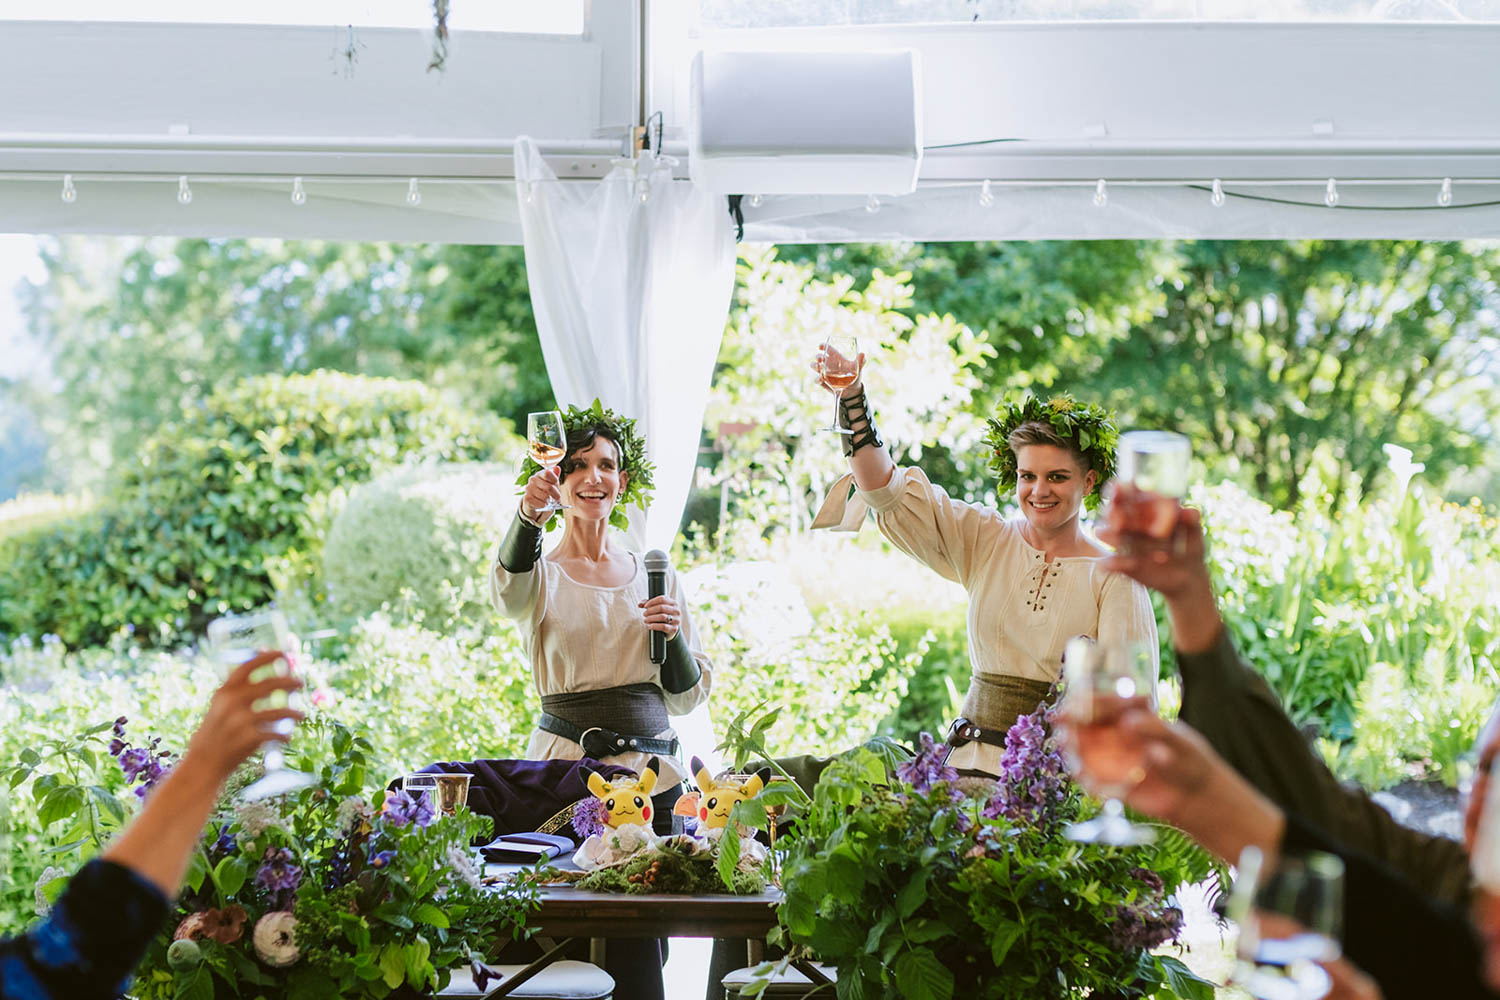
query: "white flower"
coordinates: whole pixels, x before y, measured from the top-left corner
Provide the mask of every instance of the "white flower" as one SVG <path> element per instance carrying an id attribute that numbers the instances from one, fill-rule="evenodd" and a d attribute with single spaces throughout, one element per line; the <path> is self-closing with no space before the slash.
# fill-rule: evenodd
<path id="1" fill-rule="evenodd" d="M 235 806 L 235 816 L 240 825 L 244 838 L 253 838 L 271 827 L 279 825 L 281 818 L 275 807 L 266 801 L 244 801 Z"/>
<path id="2" fill-rule="evenodd" d="M 476 889 L 481 888 L 480 876 L 474 864 L 473 858 L 469 851 L 459 846 L 450 846 L 446 852 L 446 856 L 449 867 L 465 882 L 471 887 Z"/>
<path id="3" fill-rule="evenodd" d="M 70 873 L 65 869 L 54 866 L 48 866 L 40 875 L 35 882 L 34 891 L 36 914 L 40 917 L 45 917 L 50 913 L 51 905 L 45 894 L 44 889 L 48 884 L 58 879 L 67 877 Z"/>
<path id="4" fill-rule="evenodd" d="M 361 798 L 354 797 L 346 799 L 339 804 L 336 815 L 339 831 L 347 830 L 357 818 L 368 822 L 372 817 L 373 813 L 368 803 Z"/>
<path id="5" fill-rule="evenodd" d="M 300 956 L 295 937 L 296 919 L 290 911 L 273 911 L 264 915 L 256 924 L 253 933 L 253 944 L 257 954 L 267 965 L 279 968 L 288 966 L 296 962 Z"/>
<path id="6" fill-rule="evenodd" d="M 612 865 L 658 843 L 658 839 L 649 828 L 632 823 L 606 831 L 603 835 L 595 834 L 586 839 L 573 859 L 580 869 L 588 871 Z"/>

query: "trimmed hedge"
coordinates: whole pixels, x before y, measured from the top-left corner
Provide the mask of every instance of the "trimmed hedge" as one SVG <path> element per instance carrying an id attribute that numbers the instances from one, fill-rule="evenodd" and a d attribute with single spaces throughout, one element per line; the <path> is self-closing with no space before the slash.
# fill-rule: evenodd
<path id="1" fill-rule="evenodd" d="M 447 628 L 460 621 L 483 622 L 491 618 L 485 566 L 501 533 L 502 514 L 509 515 L 514 505 L 514 470 L 494 464 L 471 463 L 428 466 L 391 473 L 353 490 L 331 527 L 323 547 L 324 582 L 333 614 L 358 619 L 384 609 L 394 613 L 398 621 L 415 615 L 429 628 Z"/>
<path id="2" fill-rule="evenodd" d="M 97 510 L 76 519 L 0 540 L 0 636 L 57 634 L 68 646 L 96 645 L 121 628 L 133 629 L 139 640 L 152 643 L 200 632 L 208 620 L 226 611 L 263 605 L 275 595 L 270 570 L 290 555 L 316 557 L 326 510 L 336 505 L 342 490 L 407 461 L 469 460 L 493 454 L 510 436 L 494 416 L 463 413 L 421 383 L 318 372 L 307 375 L 251 377 L 221 388 L 155 434 Z"/>

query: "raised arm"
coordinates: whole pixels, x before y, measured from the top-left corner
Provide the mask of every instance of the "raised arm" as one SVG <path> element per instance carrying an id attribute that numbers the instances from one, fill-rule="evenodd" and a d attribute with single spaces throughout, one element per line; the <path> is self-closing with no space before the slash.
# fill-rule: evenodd
<path id="1" fill-rule="evenodd" d="M 887 447 L 876 429 L 866 396 L 862 373 L 866 356 L 861 352 L 857 360 L 858 377 L 854 383 L 842 391 L 840 398 L 840 423 L 854 433 L 841 436 L 844 453 L 849 460 L 856 484 L 862 490 L 876 490 L 888 484 L 896 467 Z M 827 344 L 822 344 L 812 366 L 821 376 L 825 358 L 831 357 L 841 361 L 843 356 Z M 824 383 L 824 387 L 833 390 Z"/>

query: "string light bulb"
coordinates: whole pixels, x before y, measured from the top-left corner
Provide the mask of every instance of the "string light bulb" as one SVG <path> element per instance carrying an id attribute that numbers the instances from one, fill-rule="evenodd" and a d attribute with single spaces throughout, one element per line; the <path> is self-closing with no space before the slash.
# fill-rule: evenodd
<path id="1" fill-rule="evenodd" d="M 1452 203 L 1452 183 L 1451 178 L 1444 177 L 1441 183 L 1440 191 L 1437 197 L 1437 204 L 1441 207 L 1449 207 Z"/>
<path id="2" fill-rule="evenodd" d="M 870 194 L 867 198 L 865 205 L 865 210 L 871 214 L 877 213 L 881 207 L 880 199 L 874 194 Z"/>
<path id="3" fill-rule="evenodd" d="M 1225 195 L 1221 181 L 1218 177 L 1212 180 L 1210 201 L 1214 208 L 1221 208 L 1225 203 Z"/>
<path id="4" fill-rule="evenodd" d="M 422 201 L 422 195 L 418 180 L 415 176 L 409 179 L 406 195 L 406 200 L 407 204 L 414 207 L 420 205 Z"/>
<path id="5" fill-rule="evenodd" d="M 1324 198 L 1325 205 L 1330 208 L 1336 207 L 1339 202 L 1339 194 L 1335 178 L 1329 177 L 1326 183 Z"/>
<path id="6" fill-rule="evenodd" d="M 533 183 L 528 181 L 524 181 L 520 183 L 520 197 L 523 202 L 529 204 L 534 201 L 535 187 Z"/>
<path id="7" fill-rule="evenodd" d="M 1096 184 L 1093 200 L 1094 205 L 1099 208 L 1103 208 L 1107 206 L 1108 202 L 1108 189 L 1106 180 L 1100 177 Z"/>
<path id="8" fill-rule="evenodd" d="M 299 176 L 293 179 L 292 189 L 290 197 L 293 204 L 299 206 L 305 204 L 306 200 L 306 195 L 303 184 L 303 178 Z"/>
<path id="9" fill-rule="evenodd" d="M 77 194 L 71 174 L 64 174 L 62 182 L 62 187 L 60 195 L 62 202 L 67 204 L 71 204 L 75 202 L 77 198 Z"/>
<path id="10" fill-rule="evenodd" d="M 748 200 L 749 207 L 754 208 L 759 208 L 763 203 L 763 196 L 758 193 L 751 195 Z"/>
<path id="11" fill-rule="evenodd" d="M 179 176 L 177 195 L 178 202 L 183 205 L 187 205 L 191 203 L 193 199 L 193 193 L 189 185 L 187 175 Z"/>
<path id="12" fill-rule="evenodd" d="M 981 206 L 985 208 L 989 208 L 993 206 L 995 200 L 992 188 L 992 181 L 986 178 L 982 183 L 978 199 Z"/>
<path id="13" fill-rule="evenodd" d="M 642 177 L 635 182 L 635 193 L 638 200 L 641 204 L 645 204 L 649 202 L 651 195 L 651 185 L 649 179 Z"/>

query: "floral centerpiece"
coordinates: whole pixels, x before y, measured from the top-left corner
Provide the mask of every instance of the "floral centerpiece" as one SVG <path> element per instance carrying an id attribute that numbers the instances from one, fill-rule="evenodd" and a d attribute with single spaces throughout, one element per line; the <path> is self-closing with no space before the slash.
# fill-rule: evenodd
<path id="1" fill-rule="evenodd" d="M 838 966 L 838 997 L 946 1000 L 950 998 L 1213 997 L 1212 985 L 1192 974 L 1180 960 L 1156 950 L 1177 940 L 1183 917 L 1171 900 L 1177 887 L 1226 873 L 1180 831 L 1159 826 L 1157 842 L 1149 847 L 1113 848 L 1075 843 L 1063 838 L 1062 827 L 1099 808 L 1070 782 L 1041 710 L 1018 720 L 1009 732 L 1000 781 L 962 779 L 943 763 L 942 747 L 924 735 L 919 754 L 889 777 L 885 763 L 867 750 L 847 755 L 824 772 L 786 845 L 778 931 L 792 958 L 811 957 Z"/>
<path id="2" fill-rule="evenodd" d="M 338 724 L 328 725 L 335 761 L 321 769 L 319 784 L 286 799 L 239 803 L 209 824 L 170 925 L 148 951 L 132 991 L 141 1000 L 209 1000 L 232 997 L 262 997 L 268 1000 L 335 997 L 376 999 L 396 994 L 428 994 L 447 985 L 452 967 L 480 961 L 502 937 L 520 937 L 536 891 L 529 882 L 494 887 L 482 885 L 469 845 L 475 837 L 488 837 L 490 822 L 460 806 L 452 816 L 435 811 L 425 792 L 414 798 L 403 792 L 365 794 L 362 785 L 370 745 Z"/>

